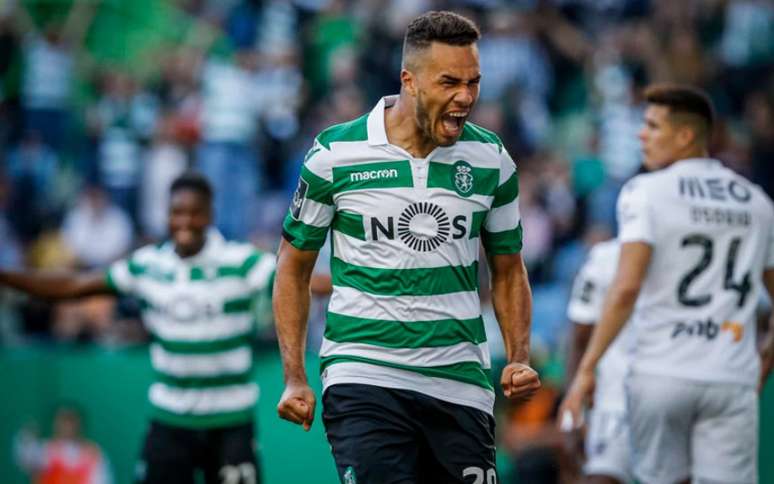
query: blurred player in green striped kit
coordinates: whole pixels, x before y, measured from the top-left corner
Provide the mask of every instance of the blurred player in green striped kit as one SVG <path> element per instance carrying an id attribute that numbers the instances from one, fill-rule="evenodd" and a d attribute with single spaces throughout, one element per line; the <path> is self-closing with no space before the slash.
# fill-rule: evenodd
<path id="1" fill-rule="evenodd" d="M 145 246 L 113 264 L 107 271 L 87 274 L 0 273 L 0 283 L 40 297 L 55 299 L 79 298 L 97 294 L 129 294 L 141 299 L 143 321 L 153 338 L 149 353 L 157 377 L 148 391 L 152 417 L 137 471 L 136 482 L 144 484 L 194 484 L 196 470 L 203 472 L 206 483 L 254 484 L 262 480 L 255 450 L 254 421 L 259 388 L 252 375 L 253 355 L 251 341 L 255 331 L 253 303 L 262 292 L 271 290 L 276 264 L 276 256 L 258 250 L 250 244 L 225 240 L 211 225 L 212 190 L 207 180 L 196 172 L 182 174 L 172 185 L 168 220 L 170 240 L 161 244 Z"/>

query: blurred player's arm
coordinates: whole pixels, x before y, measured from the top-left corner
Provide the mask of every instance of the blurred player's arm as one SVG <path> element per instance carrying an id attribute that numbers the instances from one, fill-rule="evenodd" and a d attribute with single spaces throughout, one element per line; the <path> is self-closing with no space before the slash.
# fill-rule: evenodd
<path id="1" fill-rule="evenodd" d="M 310 298 L 310 283 L 318 251 L 297 249 L 283 238 L 279 249 L 277 269 L 274 285 L 273 307 L 275 316 L 275 323 L 283 365 L 285 384 L 285 390 L 278 405 L 278 412 L 280 417 L 303 426 L 306 431 L 310 429 L 314 418 L 315 396 L 308 384 L 305 369 L 304 358 Z"/>
<path id="2" fill-rule="evenodd" d="M 572 321 L 571 325 L 573 329 L 568 347 L 568 352 L 565 375 L 565 382 L 571 382 L 575 375 L 580 363 L 581 359 L 589 344 L 594 328 L 594 324 L 584 324 Z"/>
<path id="3" fill-rule="evenodd" d="M 537 373 L 529 365 L 530 333 L 532 298 L 526 270 L 520 253 L 492 255 L 488 257 L 491 274 L 491 291 L 494 310 L 502 334 L 508 363 L 501 374 L 501 382 L 505 396 L 512 399 L 521 399 L 528 398 L 540 388 L 540 382 Z"/>
<path id="4" fill-rule="evenodd" d="M 37 297 L 56 300 L 63 299 L 72 299 L 101 294 L 115 294 L 108 282 L 104 272 L 79 273 L 61 272 L 14 272 L 0 271 L 0 285 L 15 289 Z"/>
<path id="5" fill-rule="evenodd" d="M 761 342 L 761 372 L 759 388 L 762 389 L 770 373 L 774 367 L 774 267 L 764 271 L 763 276 L 763 280 L 772 305 L 772 310 L 769 316 L 768 328 Z"/>
<path id="6" fill-rule="evenodd" d="M 609 346 L 619 333 L 632 313 L 643 282 L 647 273 L 652 254 L 652 247 L 646 242 L 627 242 L 622 244 L 616 275 L 608 291 L 600 319 L 593 332 L 591 339 L 578 367 L 575 377 L 560 410 L 562 420 L 567 413 L 574 426 L 582 424 L 581 415 L 583 405 L 593 392 L 594 384 L 594 372 L 597 364 Z"/>

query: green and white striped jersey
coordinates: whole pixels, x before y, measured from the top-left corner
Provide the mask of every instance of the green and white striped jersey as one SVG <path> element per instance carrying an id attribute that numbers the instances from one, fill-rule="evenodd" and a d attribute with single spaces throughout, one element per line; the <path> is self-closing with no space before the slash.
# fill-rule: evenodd
<path id="1" fill-rule="evenodd" d="M 283 227 L 283 235 L 295 248 L 318 251 L 332 228 L 331 272 L 334 288 L 328 309 L 326 329 L 321 349 L 323 387 L 341 383 L 359 383 L 418 391 L 439 399 L 492 412 L 494 394 L 490 376 L 490 359 L 480 308 L 478 289 L 479 241 L 489 254 L 519 253 L 523 237 L 518 206 L 518 180 L 514 163 L 495 134 L 468 122 L 456 145 L 436 148 L 424 159 L 414 159 L 408 152 L 388 142 L 384 124 L 384 110 L 397 98 L 386 97 L 367 115 L 321 132 L 306 158 L 297 189 Z"/>
<path id="2" fill-rule="evenodd" d="M 226 241 L 215 229 L 207 232 L 206 244 L 197 255 L 186 258 L 178 257 L 171 242 L 139 248 L 128 258 L 114 263 L 107 272 L 108 284 L 119 292 L 134 295 L 141 300 L 143 321 L 154 339 L 150 347 L 151 362 L 156 374 L 156 380 L 149 389 L 149 398 L 154 418 L 172 425 L 189 428 L 204 428 L 219 427 L 247 422 L 253 418 L 259 390 L 253 379 L 253 355 L 251 342 L 255 332 L 255 320 L 252 309 L 261 291 L 270 288 L 276 265 L 275 255 L 262 253 L 249 244 Z"/>

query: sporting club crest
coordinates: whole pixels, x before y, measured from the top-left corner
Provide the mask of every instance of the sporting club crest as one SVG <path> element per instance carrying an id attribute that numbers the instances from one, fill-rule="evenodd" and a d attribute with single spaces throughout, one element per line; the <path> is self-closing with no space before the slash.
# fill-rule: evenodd
<path id="1" fill-rule="evenodd" d="M 466 197 L 473 193 L 474 181 L 473 171 L 471 165 L 464 161 L 460 160 L 453 165 L 453 185 L 458 194 Z"/>

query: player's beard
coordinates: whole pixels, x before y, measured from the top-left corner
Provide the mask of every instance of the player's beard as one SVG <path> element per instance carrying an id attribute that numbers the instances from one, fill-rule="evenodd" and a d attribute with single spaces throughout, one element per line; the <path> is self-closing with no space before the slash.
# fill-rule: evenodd
<path id="1" fill-rule="evenodd" d="M 421 92 L 418 92 L 416 102 L 415 115 L 419 129 L 425 141 L 430 141 L 435 145 L 441 144 L 434 137 L 432 131 L 432 124 L 429 112 L 426 107 Z"/>

